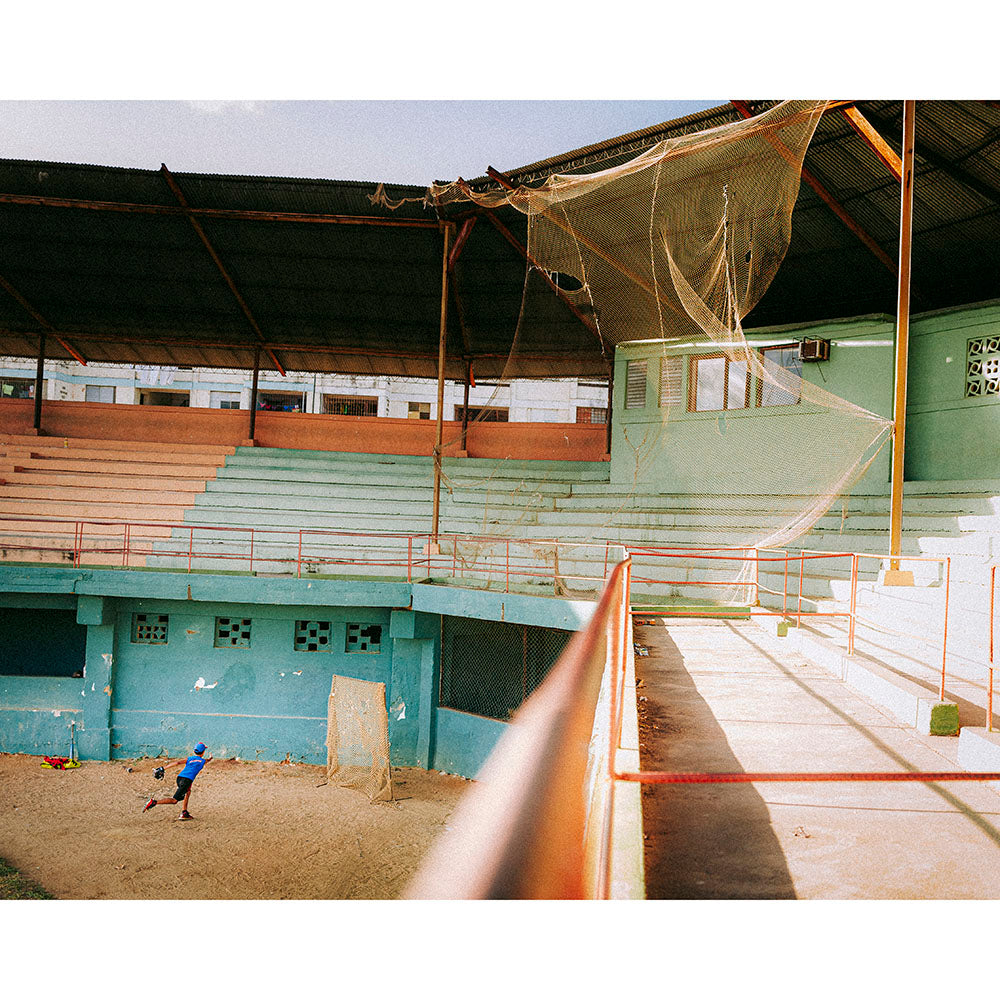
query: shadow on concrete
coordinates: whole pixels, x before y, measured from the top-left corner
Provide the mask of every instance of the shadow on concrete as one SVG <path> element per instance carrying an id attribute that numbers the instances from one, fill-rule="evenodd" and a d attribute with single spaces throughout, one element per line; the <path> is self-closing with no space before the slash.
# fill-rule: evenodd
<path id="1" fill-rule="evenodd" d="M 773 830 L 766 804 L 752 785 L 644 785 L 642 791 L 647 898 L 667 899 L 789 899 L 797 897 L 783 851 Z M 649 648 L 649 657 L 636 657 L 637 680 L 643 681 L 637 692 L 648 700 L 639 702 L 640 762 L 643 770 L 735 772 L 744 770 L 731 750 L 723 730 L 686 669 L 683 656 L 666 628 L 636 626 L 635 642 Z"/>

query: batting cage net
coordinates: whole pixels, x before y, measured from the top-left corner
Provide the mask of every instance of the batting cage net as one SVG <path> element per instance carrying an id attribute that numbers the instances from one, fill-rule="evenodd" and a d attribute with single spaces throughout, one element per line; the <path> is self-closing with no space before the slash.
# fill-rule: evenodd
<path id="1" fill-rule="evenodd" d="M 390 801 L 393 797 L 389 759 L 388 721 L 384 683 L 366 681 L 334 674 L 329 698 L 327 742 L 328 754 L 328 781 L 339 786 L 363 791 L 372 801 Z"/>
<path id="2" fill-rule="evenodd" d="M 743 322 L 767 290 L 786 255 L 805 153 L 827 101 L 785 101 L 752 118 L 660 141 L 630 161 L 594 173 L 552 174 L 534 187 L 488 181 L 435 184 L 429 196 L 445 215 L 471 208 L 487 213 L 515 208 L 527 218 L 527 260 L 524 297 L 500 386 L 519 370 L 520 343 L 539 326 L 537 282 L 545 280 L 598 339 L 610 371 L 618 347 L 642 345 L 641 358 L 627 364 L 627 385 L 615 387 L 616 406 L 630 419 L 617 420 L 612 482 L 622 501 L 577 529 L 581 540 L 625 540 L 625 528 L 651 495 L 682 494 L 683 517 L 670 539 L 691 547 L 782 546 L 806 532 L 860 478 L 890 435 L 891 422 L 821 388 L 822 372 L 803 370 L 798 345 L 749 345 Z M 487 504 L 518 484 L 500 472 L 490 484 L 444 481 L 451 495 L 488 490 Z M 494 533 L 541 537 L 527 516 L 520 522 L 489 526 Z"/>

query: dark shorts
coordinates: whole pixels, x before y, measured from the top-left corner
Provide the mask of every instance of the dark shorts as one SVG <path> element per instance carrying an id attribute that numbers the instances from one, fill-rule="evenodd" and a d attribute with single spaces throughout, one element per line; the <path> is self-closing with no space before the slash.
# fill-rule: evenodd
<path id="1" fill-rule="evenodd" d="M 190 789 L 194 779 L 186 777 L 178 776 L 177 781 L 177 787 L 172 797 L 178 801 L 182 801 L 185 797 Z"/>

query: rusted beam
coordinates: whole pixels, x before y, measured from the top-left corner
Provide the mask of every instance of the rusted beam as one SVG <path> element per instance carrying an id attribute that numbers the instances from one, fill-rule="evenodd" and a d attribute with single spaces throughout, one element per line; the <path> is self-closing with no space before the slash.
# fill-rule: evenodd
<path id="1" fill-rule="evenodd" d="M 440 308 L 436 426 L 433 465 L 434 470 L 432 506 L 432 542 L 436 547 L 438 540 L 440 501 L 440 492 L 442 464 L 444 389 L 446 357 L 448 284 L 448 267 L 450 243 L 454 228 L 454 224 L 447 223 L 443 224 L 443 243 Z"/>
<path id="2" fill-rule="evenodd" d="M 255 439 L 255 429 L 258 393 L 258 388 L 260 365 L 260 347 L 255 348 L 254 359 L 254 364 L 249 405 L 250 410 L 248 432 L 248 440 L 253 444 Z"/>
<path id="3" fill-rule="evenodd" d="M 65 340 L 56 334 L 53 327 L 5 278 L 0 274 L 0 286 L 26 310 L 47 332 L 51 333 L 61 346 L 77 361 L 85 367 L 87 362 L 80 352 L 73 347 Z"/>
<path id="4" fill-rule="evenodd" d="M 898 275 L 896 264 L 878 244 L 843 207 L 810 171 L 803 165 L 801 169 L 801 177 L 819 196 L 842 222 L 880 261 L 894 276 Z M 743 118 L 752 118 L 754 115 L 747 102 L 740 100 L 730 100 L 733 105 Z M 769 136 L 769 140 L 776 150 L 789 162 L 793 162 L 792 153 L 776 138 Z"/>
<path id="5" fill-rule="evenodd" d="M 100 211 L 120 213 L 203 218 L 257 222 L 280 222 L 302 224 L 353 225 L 400 228 L 438 229 L 438 221 L 423 219 L 388 218 L 315 213 L 300 213 L 210 208 L 178 208 L 171 206 L 152 205 L 88 199 L 75 199 L 35 195 L 0 193 L 0 204 Z"/>
<path id="6" fill-rule="evenodd" d="M 189 221 L 206 248 L 235 298 L 258 339 L 282 376 L 287 374 L 274 352 L 267 344 L 264 336 L 250 310 L 197 219 L 193 215 L 188 214 Z M 168 185 L 183 208 L 188 209 L 186 198 L 165 164 L 161 164 L 161 171 Z"/>
<path id="7" fill-rule="evenodd" d="M 596 324 L 579 309 L 559 286 L 552 280 L 547 271 L 528 251 L 490 209 L 484 209 L 483 213 L 487 219 L 505 239 L 516 249 L 526 262 L 537 271 L 544 281 L 556 294 L 578 320 L 597 337 L 601 345 L 602 352 L 606 352 L 606 346 L 603 338 Z"/>
<path id="8" fill-rule="evenodd" d="M 875 153 L 878 158 L 890 171 L 896 180 L 900 181 L 902 177 L 902 167 L 900 158 L 855 106 L 841 108 L 843 114 L 853 129 Z"/>
<path id="9" fill-rule="evenodd" d="M 476 221 L 477 216 L 473 216 L 466 219 L 463 223 L 457 235 L 455 243 L 448 260 L 448 267 L 449 271 L 453 270 Z"/>
<path id="10" fill-rule="evenodd" d="M 41 433 L 42 394 L 43 388 L 46 336 L 44 329 L 39 335 L 39 345 L 37 357 L 36 376 L 34 388 L 33 427 L 37 435 Z"/>

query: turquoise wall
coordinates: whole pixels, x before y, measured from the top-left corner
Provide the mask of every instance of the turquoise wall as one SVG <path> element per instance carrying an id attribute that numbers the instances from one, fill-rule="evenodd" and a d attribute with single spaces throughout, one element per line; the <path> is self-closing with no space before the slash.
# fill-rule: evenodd
<path id="1" fill-rule="evenodd" d="M 693 347 L 649 342 L 620 345 L 616 352 L 611 484 L 669 493 L 756 492 L 762 483 L 778 481 L 759 472 L 770 463 L 796 462 L 798 482 L 810 484 L 809 461 L 816 464 L 815 486 L 831 480 L 830 442 L 844 434 L 844 423 L 811 414 L 804 404 L 701 413 L 687 413 L 689 363 L 683 365 L 683 402 L 674 408 L 666 425 L 658 402 L 661 355 L 692 355 Z M 969 339 L 1000 335 L 1000 303 L 988 303 L 911 317 L 909 350 L 905 474 L 907 480 L 1000 479 L 1000 395 L 965 398 L 966 347 Z M 875 315 L 807 325 L 745 331 L 749 343 L 765 347 L 814 337 L 832 341 L 829 362 L 803 364 L 803 378 L 816 386 L 891 420 L 894 386 L 895 319 Z M 625 409 L 626 367 L 629 359 L 648 358 L 645 407 Z M 885 492 L 890 478 L 891 449 L 887 443 L 853 492 Z M 858 425 L 858 440 L 863 436 L 863 425 Z"/>
<path id="2" fill-rule="evenodd" d="M 68 755 L 70 720 L 75 721 L 79 754 L 84 760 L 184 754 L 199 739 L 218 757 L 324 763 L 328 695 L 334 673 L 385 683 L 392 764 L 444 770 L 471 777 L 477 772 L 506 724 L 490 718 L 439 708 L 442 605 L 480 618 L 495 613 L 535 625 L 563 628 L 588 617 L 587 602 L 493 594 L 487 600 L 456 588 L 418 586 L 373 584 L 360 581 L 276 580 L 110 570 L 0 566 L 0 607 L 32 609 L 40 621 L 46 611 L 56 611 L 86 631 L 84 678 L 0 675 L 0 752 Z M 332 624 L 331 651 L 304 652 L 293 650 L 295 620 L 329 620 Z M 215 647 L 215 618 L 250 618 L 251 648 Z M 165 645 L 132 643 L 133 614 L 168 615 L 168 640 Z M 382 633 L 379 653 L 345 652 L 347 623 L 380 624 Z M 209 600 L 211 594 L 257 598 L 251 601 Z M 376 596 L 380 603 L 357 603 Z M 332 603 L 306 603 L 320 597 Z"/>

